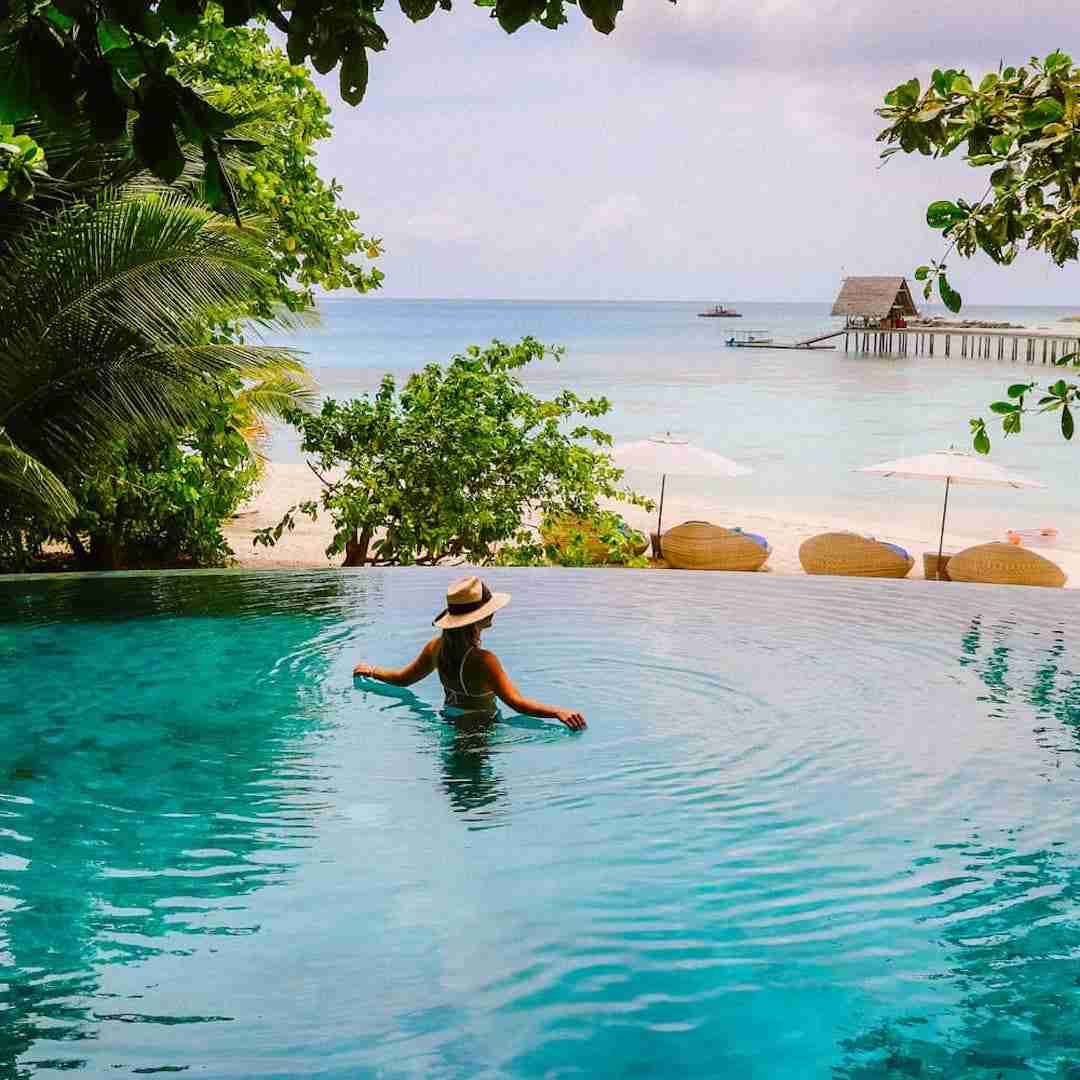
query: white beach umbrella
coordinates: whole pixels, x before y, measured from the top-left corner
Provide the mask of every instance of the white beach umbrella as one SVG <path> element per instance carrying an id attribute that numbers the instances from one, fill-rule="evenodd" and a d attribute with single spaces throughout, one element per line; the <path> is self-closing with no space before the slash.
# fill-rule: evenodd
<path id="1" fill-rule="evenodd" d="M 957 449 L 951 449 L 890 461 L 860 469 L 859 471 L 887 476 L 945 480 L 945 493 L 938 556 L 940 566 L 950 484 L 962 484 L 1011 487 L 1016 488 L 1046 488 L 1045 484 L 1010 472 L 978 455 Z"/>
<path id="2" fill-rule="evenodd" d="M 613 457 L 620 467 L 655 471 L 661 475 L 661 483 L 657 533 L 661 532 L 664 495 L 667 474 L 732 477 L 750 474 L 751 469 L 723 456 L 692 445 L 686 440 L 669 433 L 618 445 L 613 448 Z"/>

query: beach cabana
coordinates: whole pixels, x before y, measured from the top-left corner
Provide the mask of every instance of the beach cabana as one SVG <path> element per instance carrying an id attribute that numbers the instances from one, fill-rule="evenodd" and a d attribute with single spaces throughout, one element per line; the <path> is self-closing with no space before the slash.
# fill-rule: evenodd
<path id="1" fill-rule="evenodd" d="M 840 292 L 833 306 L 831 315 L 844 317 L 846 326 L 873 329 L 893 329 L 904 326 L 906 318 L 918 318 L 918 313 L 905 277 L 900 276 L 863 276 L 844 278 Z"/>

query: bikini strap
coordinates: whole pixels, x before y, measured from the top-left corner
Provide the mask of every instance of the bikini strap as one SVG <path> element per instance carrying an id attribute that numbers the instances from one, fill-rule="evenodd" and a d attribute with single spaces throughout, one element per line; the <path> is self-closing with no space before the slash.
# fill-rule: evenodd
<path id="1" fill-rule="evenodd" d="M 474 646 L 470 645 L 463 655 L 459 671 L 459 685 L 462 691 L 466 696 L 470 696 L 464 681 L 464 670 L 466 661 L 473 650 Z"/>

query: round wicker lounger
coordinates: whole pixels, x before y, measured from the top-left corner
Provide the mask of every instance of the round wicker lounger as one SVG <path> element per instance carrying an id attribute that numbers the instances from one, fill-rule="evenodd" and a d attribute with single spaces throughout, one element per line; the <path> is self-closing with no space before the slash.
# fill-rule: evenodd
<path id="1" fill-rule="evenodd" d="M 947 570 L 951 581 L 1055 587 L 1063 587 L 1067 576 L 1055 563 L 1032 551 L 1009 543 L 993 542 L 968 548 L 950 558 Z"/>
<path id="2" fill-rule="evenodd" d="M 665 532 L 661 539 L 663 557 L 669 566 L 678 569 L 743 571 L 756 571 L 765 563 L 772 551 L 766 542 L 741 531 L 724 528 L 705 522 L 692 521 L 683 523 Z"/>
<path id="3" fill-rule="evenodd" d="M 886 543 L 851 532 L 829 532 L 809 538 L 799 548 L 800 563 L 807 574 L 904 578 L 914 566 L 914 559 Z"/>

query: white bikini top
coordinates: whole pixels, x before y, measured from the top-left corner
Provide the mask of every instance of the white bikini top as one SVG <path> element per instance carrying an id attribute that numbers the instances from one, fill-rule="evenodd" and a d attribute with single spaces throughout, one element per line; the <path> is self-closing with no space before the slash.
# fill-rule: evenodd
<path id="1" fill-rule="evenodd" d="M 450 707 L 464 708 L 463 702 L 470 700 L 494 698 L 494 691 L 490 690 L 473 693 L 468 690 L 464 681 L 464 671 L 466 662 L 475 646 L 470 646 L 463 656 L 459 671 L 459 683 L 458 687 L 451 686 L 441 679 L 441 672 L 439 681 L 443 681 L 446 703 Z"/>

